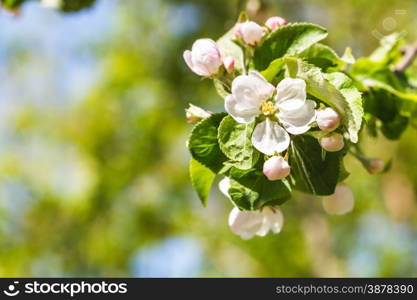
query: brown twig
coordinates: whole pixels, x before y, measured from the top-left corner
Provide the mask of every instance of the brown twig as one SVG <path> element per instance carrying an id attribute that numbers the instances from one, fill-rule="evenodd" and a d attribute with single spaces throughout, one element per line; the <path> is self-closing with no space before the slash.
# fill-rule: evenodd
<path id="1" fill-rule="evenodd" d="M 405 47 L 404 51 L 404 55 L 401 61 L 400 61 L 395 65 L 394 70 L 395 72 L 399 73 L 403 73 L 414 61 L 417 56 L 417 42 L 412 45 Z"/>

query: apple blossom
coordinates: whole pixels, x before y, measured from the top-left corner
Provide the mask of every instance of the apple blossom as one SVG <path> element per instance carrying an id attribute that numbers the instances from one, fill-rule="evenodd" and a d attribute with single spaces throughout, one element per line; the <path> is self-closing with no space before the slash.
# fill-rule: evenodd
<path id="1" fill-rule="evenodd" d="M 281 156 L 273 156 L 264 162 L 263 169 L 263 173 L 268 179 L 272 181 L 276 180 L 280 180 L 288 176 L 289 174 L 291 169 L 287 161 Z"/>
<path id="2" fill-rule="evenodd" d="M 324 131 L 332 131 L 336 129 L 340 124 L 340 117 L 338 113 L 330 107 L 326 107 L 328 108 L 321 109 L 317 111 L 317 114 L 316 121 L 319 128 Z"/>
<path id="3" fill-rule="evenodd" d="M 186 118 L 188 123 L 194 123 L 210 116 L 212 114 L 211 113 L 201 108 L 190 103 L 189 106 L 190 107 L 186 109 Z"/>
<path id="4" fill-rule="evenodd" d="M 336 215 L 343 215 L 353 210 L 354 204 L 354 197 L 352 192 L 348 186 L 344 183 L 336 185 L 335 193 L 329 196 L 323 197 L 322 202 L 323 207 L 325 211 L 329 214 Z"/>
<path id="5" fill-rule="evenodd" d="M 263 115 L 265 120 L 256 125 L 252 137 L 252 143 L 256 149 L 267 155 L 273 155 L 287 149 L 290 142 L 289 134 L 300 134 L 304 133 L 310 129 L 310 125 L 315 119 L 315 102 L 306 99 L 306 83 L 303 79 L 286 78 L 277 85 L 277 93 L 274 99 L 272 97 L 276 89 L 259 73 L 251 70 L 248 75 L 241 75 L 235 78 L 232 84 L 232 94 L 226 97 L 225 102 L 225 109 L 238 123 L 250 123 L 254 121 L 257 116 Z"/>
<path id="6" fill-rule="evenodd" d="M 236 38 L 242 38 L 245 43 L 252 46 L 259 44 L 266 32 L 265 28 L 252 21 L 246 21 L 248 22 L 239 23 L 235 25 L 234 30 L 234 34 Z"/>
<path id="7" fill-rule="evenodd" d="M 200 39 L 195 41 L 192 47 L 192 50 L 187 50 L 183 53 L 183 57 L 185 61 L 191 70 L 200 76 L 209 77 L 217 73 L 222 64 L 223 64 L 220 51 L 217 45 L 213 40 L 209 39 Z"/>
<path id="8" fill-rule="evenodd" d="M 338 133 L 332 133 L 330 134 L 325 136 L 320 139 L 320 144 L 324 150 L 328 151 L 329 152 L 336 152 L 342 150 L 344 147 L 344 139 L 342 135 Z"/>
<path id="9" fill-rule="evenodd" d="M 232 73 L 234 70 L 235 61 L 233 56 L 228 56 L 223 59 L 223 65 L 227 73 Z"/>
<path id="10" fill-rule="evenodd" d="M 270 17 L 265 23 L 266 26 L 272 31 L 274 31 L 283 26 L 287 25 L 288 23 L 284 18 L 277 16 L 273 16 L 275 17 Z"/>
<path id="11" fill-rule="evenodd" d="M 244 240 L 250 239 L 256 235 L 261 236 L 265 236 L 270 230 L 274 233 L 280 233 L 284 220 L 283 214 L 280 209 L 276 208 L 268 208 L 266 207 L 260 210 L 252 211 L 242 211 L 235 207 L 230 211 L 228 222 L 232 232 L 238 235 Z"/>

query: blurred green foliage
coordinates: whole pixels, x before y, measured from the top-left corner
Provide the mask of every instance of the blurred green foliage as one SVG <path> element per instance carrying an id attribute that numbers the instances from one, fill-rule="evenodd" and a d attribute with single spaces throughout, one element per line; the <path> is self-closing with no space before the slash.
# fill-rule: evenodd
<path id="1" fill-rule="evenodd" d="M 416 1 L 383 0 L 377 1 L 356 0 L 336 1 L 325 0 L 241 1 L 200 0 L 194 1 L 118 1 L 114 7 L 112 28 L 107 40 L 94 48 L 100 68 L 100 81 L 89 87 L 87 96 L 77 104 L 59 109 L 26 104 L 16 108 L 10 117 L 9 132 L 12 141 L 3 141 L 0 159 L 0 276 L 129 276 L 146 274 L 131 267 L 138 251 L 157 245 L 168 238 L 182 236 L 198 242 L 203 254 L 196 276 L 417 276 L 417 235 L 416 200 L 417 184 L 416 131 L 409 129 L 398 144 L 381 137 L 367 139 L 365 148 L 368 154 L 386 159 L 395 158 L 391 173 L 370 177 L 353 158 L 348 158 L 346 164 L 351 175 L 348 181 L 356 196 L 355 209 L 351 214 L 339 217 L 327 216 L 321 209 L 320 199 L 300 194 L 282 206 L 285 217 L 284 229 L 280 234 L 244 241 L 231 233 L 227 225 L 227 215 L 232 206 L 220 193 L 214 192 L 208 200 L 208 208 L 203 208 L 191 188 L 187 171 L 189 158 L 185 144 L 190 127 L 184 121 L 184 109 L 189 101 L 218 112 L 223 110 L 221 100 L 209 81 L 202 81 L 187 69 L 182 59 L 182 52 L 191 46 L 193 40 L 202 37 L 218 38 L 235 20 L 239 11 L 246 8 L 252 18 L 261 21 L 272 15 L 281 15 L 291 21 L 305 21 L 321 24 L 329 29 L 329 38 L 325 41 L 342 53 L 346 46 L 351 46 L 356 56 L 369 54 L 379 43 L 377 36 L 391 33 L 383 23 L 386 18 L 395 18 L 397 32 L 403 30 L 407 40 L 416 41 Z M 14 53 L 6 66 L 12 75 L 14 68 L 24 68 L 27 61 L 20 59 L 23 53 Z M 159 258 L 166 264 L 172 263 L 169 253 Z M 406 14 L 397 15 L 394 10 L 405 10 Z M 29 47 L 23 57 L 32 55 Z M 53 67 L 54 62 L 40 62 Z M 163 272 L 152 275 L 168 276 Z M 409 71 L 417 70 L 416 63 Z"/>

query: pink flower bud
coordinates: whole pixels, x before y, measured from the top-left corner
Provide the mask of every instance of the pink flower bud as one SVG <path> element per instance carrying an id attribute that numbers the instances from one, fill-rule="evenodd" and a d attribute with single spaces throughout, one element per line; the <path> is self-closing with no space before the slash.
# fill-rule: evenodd
<path id="1" fill-rule="evenodd" d="M 219 69 L 223 62 L 222 61 L 220 51 L 217 45 L 213 40 L 209 39 L 200 39 L 195 41 L 192 47 L 192 50 L 186 50 L 183 55 L 185 61 L 192 71 L 201 76 L 209 77 L 217 73 Z"/>
<path id="2" fill-rule="evenodd" d="M 372 174 L 376 174 L 381 172 L 384 170 L 385 166 L 384 162 L 380 159 L 376 158 L 374 158 L 370 160 L 367 170 Z"/>
<path id="3" fill-rule="evenodd" d="M 194 123 L 210 116 L 212 114 L 211 113 L 201 108 L 190 103 L 189 106 L 190 107 L 186 109 L 186 118 L 188 123 Z"/>
<path id="4" fill-rule="evenodd" d="M 254 46 L 260 42 L 265 33 L 265 29 L 256 23 L 252 21 L 249 21 L 235 25 L 234 33 L 235 37 L 242 38 L 245 43 L 249 45 Z"/>
<path id="5" fill-rule="evenodd" d="M 332 131 L 336 129 L 340 124 L 340 117 L 336 111 L 329 107 L 317 111 L 316 120 L 318 125 L 321 130 L 326 131 Z"/>
<path id="6" fill-rule="evenodd" d="M 276 180 L 280 180 L 288 176 L 290 172 L 291 168 L 286 160 L 281 156 L 273 156 L 266 161 L 265 162 L 263 168 L 263 172 L 266 177 L 270 180 L 272 181 Z"/>
<path id="7" fill-rule="evenodd" d="M 354 204 L 354 197 L 352 192 L 348 186 L 344 183 L 340 183 L 342 184 L 338 184 L 333 195 L 327 196 L 322 198 L 322 204 L 324 209 L 328 214 L 335 215 L 343 215 L 353 210 Z"/>
<path id="8" fill-rule="evenodd" d="M 234 37 L 238 39 L 242 37 L 241 28 L 243 23 L 237 23 L 234 27 L 233 29 L 233 33 Z"/>
<path id="9" fill-rule="evenodd" d="M 271 31 L 275 31 L 276 30 L 280 27 L 287 25 L 288 23 L 284 18 L 277 16 L 273 16 L 275 17 L 270 17 L 265 23 L 265 24 Z"/>
<path id="10" fill-rule="evenodd" d="M 232 73 L 234 71 L 234 67 L 235 61 L 233 56 L 228 56 L 223 59 L 223 64 L 225 68 L 228 73 Z"/>
<path id="11" fill-rule="evenodd" d="M 325 150 L 329 152 L 334 152 L 342 150 L 344 146 L 344 140 L 342 135 L 338 133 L 333 133 L 325 136 L 320 139 L 320 144 L 324 150 Z"/>

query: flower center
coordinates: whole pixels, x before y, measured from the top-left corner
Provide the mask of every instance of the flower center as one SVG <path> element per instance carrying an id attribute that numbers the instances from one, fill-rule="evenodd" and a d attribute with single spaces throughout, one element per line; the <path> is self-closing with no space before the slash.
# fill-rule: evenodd
<path id="1" fill-rule="evenodd" d="M 277 107 L 276 109 L 275 105 L 273 101 L 268 101 L 262 100 L 261 105 L 261 110 L 264 115 L 268 116 L 273 115 L 277 112 Z"/>

